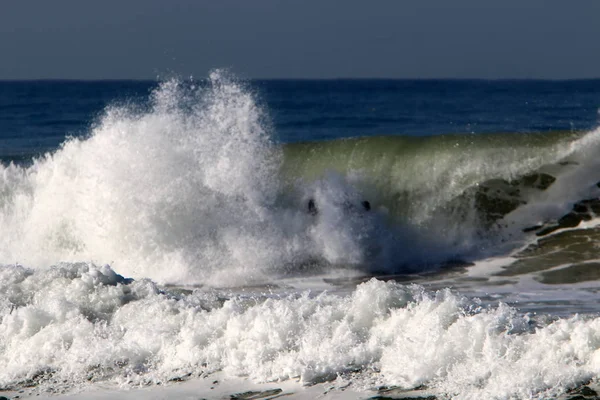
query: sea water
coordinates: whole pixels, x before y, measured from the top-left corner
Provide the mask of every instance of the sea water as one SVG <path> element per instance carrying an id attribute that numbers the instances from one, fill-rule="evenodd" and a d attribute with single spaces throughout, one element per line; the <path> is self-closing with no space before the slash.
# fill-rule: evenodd
<path id="1" fill-rule="evenodd" d="M 217 398 L 259 388 L 254 398 L 281 396 L 348 398 L 427 396 L 466 399 L 546 398 L 592 396 L 600 372 L 599 237 L 600 193 L 598 107 L 600 103 L 600 81 L 241 81 L 225 71 L 213 71 L 208 78 L 151 82 L 1 82 L 0 89 L 0 387 L 8 396 L 67 395 L 88 396 L 189 397 L 184 384 L 199 382 L 198 397 Z"/>

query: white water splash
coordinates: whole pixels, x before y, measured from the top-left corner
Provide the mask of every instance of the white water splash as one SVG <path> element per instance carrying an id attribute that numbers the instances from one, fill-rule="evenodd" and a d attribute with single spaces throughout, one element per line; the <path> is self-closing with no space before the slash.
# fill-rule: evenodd
<path id="1" fill-rule="evenodd" d="M 280 148 L 271 143 L 266 116 L 250 92 L 224 72 L 215 71 L 205 85 L 197 88 L 177 81 L 167 81 L 152 93 L 149 111 L 134 106 L 109 108 L 87 137 L 67 140 L 59 150 L 35 161 L 32 167 L 0 167 L 0 224 L 4 233 L 0 238 L 0 264 L 20 263 L 33 267 L 46 267 L 61 261 L 109 263 L 128 276 L 147 277 L 163 282 L 233 285 L 270 280 L 274 272 L 312 260 L 352 264 L 364 261 L 367 252 L 352 230 L 357 224 L 350 218 L 323 219 L 315 225 L 315 219 L 308 215 L 305 204 L 282 205 L 277 203 L 280 191 L 278 174 L 281 160 Z"/>

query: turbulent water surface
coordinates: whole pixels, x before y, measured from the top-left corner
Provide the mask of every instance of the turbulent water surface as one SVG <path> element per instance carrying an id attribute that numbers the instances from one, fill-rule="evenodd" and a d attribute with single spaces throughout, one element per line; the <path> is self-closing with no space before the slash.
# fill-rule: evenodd
<path id="1" fill-rule="evenodd" d="M 28 393 L 73 393 L 101 383 L 126 388 L 222 375 L 245 378 L 254 383 L 295 380 L 307 385 L 326 382 L 369 396 L 401 397 L 406 389 L 417 395 L 467 399 L 555 398 L 559 396 L 591 396 L 600 374 L 599 238 L 600 194 L 600 129 L 596 129 L 600 82 L 370 81 L 288 81 L 242 82 L 219 70 L 205 80 L 153 82 L 0 82 L 0 274 L 0 389 L 13 392 L 27 388 Z"/>

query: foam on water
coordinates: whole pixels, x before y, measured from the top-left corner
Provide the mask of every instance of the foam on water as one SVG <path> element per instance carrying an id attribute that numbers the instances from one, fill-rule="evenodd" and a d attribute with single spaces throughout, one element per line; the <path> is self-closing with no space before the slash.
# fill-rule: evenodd
<path id="1" fill-rule="evenodd" d="M 191 293 L 165 292 L 148 279 L 127 283 L 110 268 L 83 264 L 33 271 L 18 266 L 0 267 L 0 365 L 0 387 L 15 388 L 35 384 L 41 389 L 74 389 L 94 382 L 105 381 L 127 386 L 161 382 L 222 371 L 231 376 L 245 376 L 256 382 L 283 380 L 299 378 L 307 384 L 349 375 L 355 390 L 367 389 L 382 385 L 410 388 L 426 385 L 435 392 L 459 399 L 549 398 L 597 376 L 600 371 L 600 318 L 573 317 L 552 322 L 535 321 L 505 305 L 487 308 L 447 290 L 429 293 L 417 286 L 406 286 L 374 280 L 358 286 L 350 296 L 341 297 L 329 294 L 222 298 L 218 292 L 197 290 Z"/>

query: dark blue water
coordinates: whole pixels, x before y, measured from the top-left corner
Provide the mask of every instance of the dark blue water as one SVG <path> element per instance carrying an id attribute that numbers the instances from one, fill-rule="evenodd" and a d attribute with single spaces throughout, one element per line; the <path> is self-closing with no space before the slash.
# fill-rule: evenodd
<path id="1" fill-rule="evenodd" d="M 561 130 L 586 130 L 598 126 L 600 99 L 600 80 L 558 81 L 404 80 L 271 80 L 247 82 L 266 108 L 273 125 L 273 138 L 283 142 L 322 140 L 346 137 L 381 135 L 408 135 L 419 136 L 458 133 L 523 132 Z M 148 101 L 148 94 L 158 85 L 155 81 L 28 81 L 8 82 L 0 82 L 0 158 L 4 160 L 25 160 L 34 155 L 55 149 L 68 136 L 79 136 L 88 134 L 92 125 L 108 105 L 125 102 L 143 105 Z"/>

